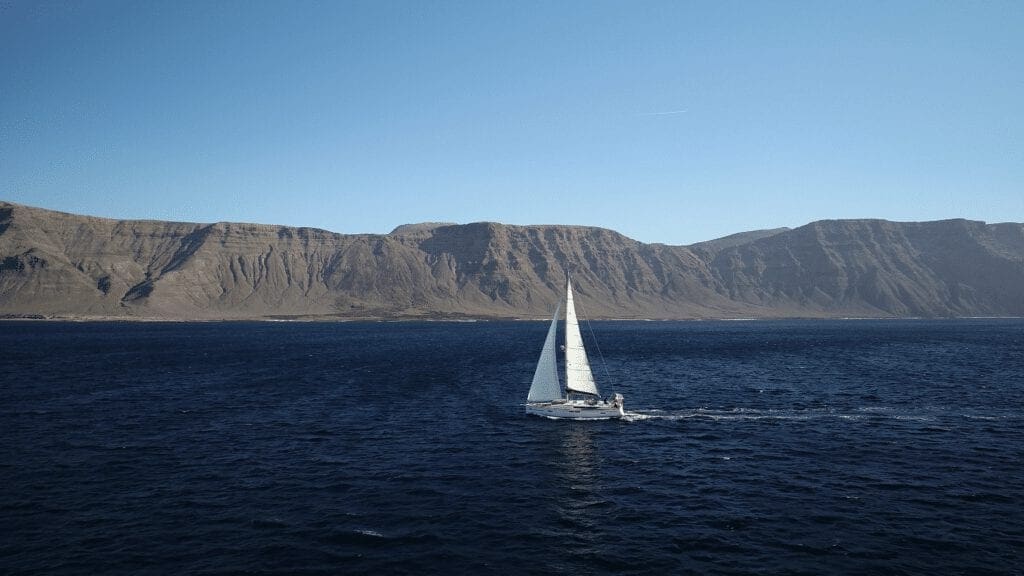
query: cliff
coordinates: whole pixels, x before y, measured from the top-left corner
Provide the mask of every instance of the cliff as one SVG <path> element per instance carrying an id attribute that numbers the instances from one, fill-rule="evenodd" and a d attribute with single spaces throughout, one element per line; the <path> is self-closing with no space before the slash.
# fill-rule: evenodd
<path id="1" fill-rule="evenodd" d="M 494 223 L 406 225 L 386 235 L 343 235 L 317 229 L 234 223 L 201 224 L 154 221 L 121 221 L 74 215 L 0 202 L 0 316 L 147 318 L 161 319 L 546 317 L 562 296 L 565 273 L 572 272 L 581 311 L 593 318 L 846 317 L 1024 315 L 1024 224 L 991 224 L 962 220 L 910 223 L 871 220 L 819 221 L 799 228 L 748 232 L 687 247 L 641 243 L 606 229 L 569 226 L 508 226 Z"/>

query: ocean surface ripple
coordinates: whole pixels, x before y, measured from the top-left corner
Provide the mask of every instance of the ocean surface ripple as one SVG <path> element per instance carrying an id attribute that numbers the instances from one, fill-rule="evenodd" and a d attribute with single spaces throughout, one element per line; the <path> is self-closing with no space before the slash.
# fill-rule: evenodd
<path id="1" fill-rule="evenodd" d="M 525 416 L 522 405 L 546 329 L 545 322 L 413 323 L 1 323 L 0 505 L 5 527 L 0 542 L 0 574 L 1019 574 L 1024 560 L 1024 320 L 929 321 L 594 322 L 591 357 L 603 393 L 624 393 L 629 413 L 624 421 L 566 422 Z"/>

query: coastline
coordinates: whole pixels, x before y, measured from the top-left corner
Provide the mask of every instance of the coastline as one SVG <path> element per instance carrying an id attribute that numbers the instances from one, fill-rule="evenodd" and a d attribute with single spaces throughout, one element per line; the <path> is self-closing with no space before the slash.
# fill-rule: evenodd
<path id="1" fill-rule="evenodd" d="M 342 323 L 357 322 L 380 323 L 407 322 L 467 323 L 486 322 L 550 322 L 550 317 L 467 316 L 421 316 L 407 315 L 385 316 L 334 316 L 328 315 L 284 317 L 277 316 L 181 318 L 177 317 L 57 315 L 30 314 L 1 314 L 0 323 L 13 322 L 134 323 L 229 323 L 233 322 L 286 323 Z M 720 317 L 660 318 L 604 318 L 590 319 L 591 322 L 760 322 L 783 321 L 895 321 L 1022 320 L 1024 316 L 955 316 L 945 317 L 901 316 L 839 316 L 819 315 L 815 316 Z"/>

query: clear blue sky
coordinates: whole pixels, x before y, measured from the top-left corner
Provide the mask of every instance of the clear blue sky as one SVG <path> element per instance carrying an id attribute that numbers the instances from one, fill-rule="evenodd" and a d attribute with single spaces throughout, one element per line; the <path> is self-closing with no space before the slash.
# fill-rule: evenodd
<path id="1" fill-rule="evenodd" d="M 255 222 L 318 227 L 340 232 L 386 232 L 398 224 L 423 221 L 497 221 L 513 224 L 578 224 L 609 227 L 641 241 L 685 244 L 746 230 L 801 225 L 817 219 L 873 217 L 907 221 L 963 217 L 990 221 L 1024 221 L 1024 2 L 630 1 L 303 2 L 0 0 L 0 199 L 71 212 L 120 218 Z"/>

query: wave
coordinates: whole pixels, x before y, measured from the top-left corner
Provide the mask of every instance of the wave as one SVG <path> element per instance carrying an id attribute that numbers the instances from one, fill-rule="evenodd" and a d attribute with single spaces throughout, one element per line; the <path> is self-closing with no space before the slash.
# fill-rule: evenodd
<path id="1" fill-rule="evenodd" d="M 674 410 L 639 410 L 627 411 L 624 419 L 628 421 L 700 419 L 713 420 L 801 420 L 836 419 L 853 421 L 875 419 L 885 419 L 919 421 L 927 422 L 935 420 L 935 415 L 903 413 L 886 408 L 866 407 L 849 410 L 837 410 L 829 408 L 783 409 L 737 408 L 720 409 L 708 408 L 697 408 Z"/>
<path id="2" fill-rule="evenodd" d="M 651 420 L 679 420 L 692 419 L 715 420 L 793 420 L 798 421 L 828 419 L 855 421 L 870 421 L 887 420 L 929 423 L 954 419 L 982 421 L 1000 421 L 1024 418 L 1021 414 L 998 413 L 984 414 L 932 407 L 926 407 L 919 412 L 902 411 L 895 408 L 882 406 L 866 406 L 853 408 L 792 408 L 788 409 L 748 408 L 695 408 L 671 410 L 643 409 L 627 411 L 623 419 L 632 422 Z"/>

